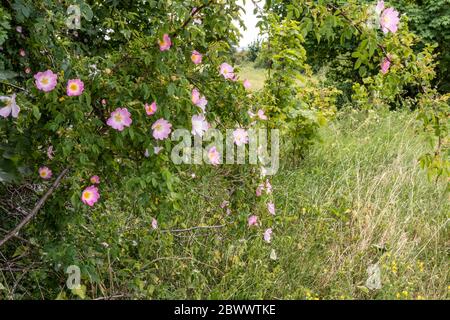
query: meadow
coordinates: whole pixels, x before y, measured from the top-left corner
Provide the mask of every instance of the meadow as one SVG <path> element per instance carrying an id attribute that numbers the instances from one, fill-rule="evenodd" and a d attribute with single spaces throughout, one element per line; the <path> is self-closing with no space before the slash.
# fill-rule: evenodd
<path id="1" fill-rule="evenodd" d="M 64 1 L 15 1 L 0 4 L 0 300 L 94 300 L 137 299 L 398 300 L 448 299 L 450 291 L 448 250 L 449 246 L 450 106 L 448 48 L 450 13 L 446 0 L 420 2 L 388 1 L 251 1 L 260 39 L 240 51 L 241 28 L 245 27 L 240 0 L 109 1 L 81 0 L 69 8 Z M 255 129 L 270 136 L 270 155 L 279 155 L 279 171 L 269 175 L 265 139 L 253 140 Z M 232 150 L 249 156 L 249 161 L 227 161 Z M 200 162 L 189 161 L 198 154 Z"/>
<path id="2" fill-rule="evenodd" d="M 445 250 L 448 239 L 448 213 L 450 208 L 445 183 L 429 181 L 426 174 L 418 165 L 417 157 L 430 146 L 424 136 L 416 136 L 414 126 L 415 116 L 405 112 L 380 114 L 348 111 L 342 113 L 336 121 L 320 132 L 320 140 L 297 166 L 286 161 L 272 182 L 278 206 L 272 244 L 268 245 L 253 232 L 246 232 L 239 240 L 232 237 L 240 228 L 233 219 L 222 220 L 215 214 L 223 200 L 223 193 L 212 193 L 208 183 L 200 187 L 188 184 L 185 192 L 190 199 L 184 212 L 193 225 L 230 223 L 227 228 L 185 231 L 177 239 L 185 240 L 177 248 L 188 258 L 180 261 L 176 258 L 156 262 L 154 267 L 162 277 L 165 271 L 176 270 L 177 277 L 160 282 L 167 287 L 167 298 L 234 299 L 448 299 L 448 261 Z M 381 271 L 381 289 L 369 290 L 366 286 L 368 266 L 378 264 Z M 198 177 L 226 189 L 228 182 L 215 176 Z M 195 271 L 190 277 L 182 276 L 184 269 Z M 239 215 L 239 204 L 234 204 L 238 207 L 231 215 Z M 259 208 L 262 215 L 265 208 Z"/>
<path id="3" fill-rule="evenodd" d="M 430 148 L 425 134 L 417 135 L 415 129 L 416 115 L 406 112 L 377 113 L 345 110 L 330 125 L 320 130 L 319 139 L 298 165 L 286 160 L 272 181 L 277 207 L 272 243 L 267 245 L 257 230 L 245 230 L 241 221 L 246 219 L 239 210 L 247 205 L 245 194 L 236 197 L 228 214 L 221 205 L 230 195 L 220 190 L 233 191 L 233 183 L 216 172 L 193 171 L 194 175 L 182 178 L 183 208 L 180 213 L 183 217 L 174 229 L 171 224 L 160 223 L 160 230 L 151 231 L 148 215 L 130 217 L 129 212 L 115 207 L 114 202 L 107 202 L 108 211 L 91 217 L 88 224 L 76 232 L 78 240 L 93 249 L 89 252 L 79 252 L 79 263 L 90 267 L 85 270 L 97 285 L 71 293 L 79 298 L 105 296 L 115 298 L 177 299 L 447 299 L 449 292 L 446 247 L 448 239 L 448 213 L 450 209 L 445 182 L 429 180 L 417 161 L 419 155 Z M 13 278 L 4 269 L 1 273 L 2 293 L 8 298 L 27 298 L 26 287 L 36 285 L 50 277 L 64 279 L 64 271 L 40 265 L 39 270 L 28 270 L 29 279 Z M 367 289 L 368 267 L 375 264 L 380 268 L 380 289 Z M 65 290 L 58 292 L 40 288 L 42 295 L 60 299 L 69 298 Z M 266 208 L 256 205 L 255 214 L 263 216 Z M 106 257 L 120 254 L 128 259 L 112 260 Z M 16 255 L 26 257 L 28 249 L 22 249 Z"/>

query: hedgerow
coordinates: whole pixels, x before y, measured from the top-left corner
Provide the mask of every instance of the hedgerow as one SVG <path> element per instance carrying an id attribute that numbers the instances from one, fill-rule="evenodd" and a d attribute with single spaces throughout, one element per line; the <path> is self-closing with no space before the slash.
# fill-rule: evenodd
<path id="1" fill-rule="evenodd" d="M 210 128 L 233 129 L 234 144 L 245 147 L 248 143 L 248 130 L 254 128 L 280 129 L 282 138 L 290 143 L 295 152 L 285 151 L 295 159 L 311 144 L 319 127 L 334 117 L 340 90 L 308 79 L 312 74 L 304 44 L 308 35 L 313 35 L 318 45 L 338 39 L 342 46 L 347 42 L 358 43 L 350 51 L 354 70 L 358 71 L 361 81 L 353 83 L 351 102 L 357 108 L 368 109 L 394 105 L 403 108 L 413 106 L 420 109 L 425 126 L 433 128 L 438 140 L 437 152 L 423 157 L 422 163 L 441 176 L 448 172 L 447 149 L 448 96 L 440 96 L 430 83 L 434 77 L 433 46 L 427 46 L 418 55 L 412 50 L 418 38 L 408 30 L 407 21 L 394 8 L 378 4 L 359 5 L 355 0 L 337 7 L 331 2 L 292 1 L 285 7 L 287 15 L 282 18 L 273 13 L 273 6 L 285 5 L 276 1 L 268 1 L 265 8 L 260 7 L 261 29 L 268 36 L 261 52 L 269 63 L 268 79 L 263 90 L 253 93 L 247 80 L 239 78 L 237 68 L 231 65 L 231 47 L 237 43 L 240 34 L 232 20 L 239 20 L 240 8 L 235 0 L 147 1 L 76 1 L 80 16 L 67 9 L 66 2 L 17 0 L 0 6 L 0 82 L 2 108 L 0 112 L 0 179 L 5 195 L 12 197 L 3 210 L 15 212 L 1 217 L 3 228 L 9 232 L 0 244 L 7 255 L 18 256 L 31 249 L 41 264 L 51 265 L 56 277 L 39 270 L 33 274 L 50 286 L 44 297 L 66 297 L 64 286 L 66 267 L 75 264 L 81 267 L 85 287 L 71 292 L 80 297 L 113 294 L 113 281 L 105 288 L 105 279 L 113 259 L 121 271 L 120 281 L 134 281 L 128 294 L 139 297 L 153 294 L 154 287 L 146 287 L 146 277 L 130 280 L 133 273 L 145 270 L 150 262 L 140 261 L 140 257 L 154 254 L 154 261 L 182 254 L 174 251 L 174 233 L 183 228 L 218 226 L 232 229 L 236 235 L 235 242 L 241 234 L 253 233 L 268 245 L 276 234 L 278 206 L 275 202 L 270 179 L 258 165 L 223 165 L 221 147 L 215 145 L 207 150 L 208 166 L 177 165 L 170 159 L 175 144 L 170 135 L 178 128 L 192 131 L 192 138 L 206 135 Z M 187 195 L 181 191 L 184 179 L 199 179 L 199 184 L 208 184 L 200 178 L 210 172 L 226 177 L 230 183 L 222 191 L 223 201 L 218 212 L 205 214 L 203 222 L 191 221 L 183 215 Z M 35 217 L 28 230 L 31 240 L 20 245 L 10 240 Z M 28 186 L 32 203 L 17 207 L 17 191 L 22 186 Z M 219 277 L 220 272 L 212 268 L 206 276 Z M 254 209 L 263 207 L 265 215 L 257 215 Z M 24 219 L 15 213 L 21 209 Z"/>

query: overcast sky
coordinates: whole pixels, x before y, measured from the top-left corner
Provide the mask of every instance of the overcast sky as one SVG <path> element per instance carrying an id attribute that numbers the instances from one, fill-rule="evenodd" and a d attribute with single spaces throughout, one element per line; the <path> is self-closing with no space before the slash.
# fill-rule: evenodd
<path id="1" fill-rule="evenodd" d="M 243 0 L 238 0 L 239 4 L 245 8 L 245 14 L 241 12 L 241 16 L 245 23 L 247 30 L 240 28 L 242 35 L 239 45 L 242 48 L 246 47 L 252 42 L 258 38 L 259 29 L 255 27 L 258 20 L 253 13 L 255 6 L 251 0 L 246 0 L 245 6 L 243 6 Z"/>

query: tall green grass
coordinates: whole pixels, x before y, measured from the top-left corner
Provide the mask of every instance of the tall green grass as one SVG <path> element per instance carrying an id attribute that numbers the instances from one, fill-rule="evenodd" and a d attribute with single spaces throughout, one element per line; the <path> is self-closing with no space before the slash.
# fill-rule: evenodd
<path id="1" fill-rule="evenodd" d="M 346 112 L 320 131 L 320 141 L 295 165 L 285 161 L 277 175 L 271 178 L 277 212 L 272 224 L 273 238 L 270 244 L 264 242 L 262 235 L 270 220 L 264 202 L 248 194 L 238 171 L 226 166 L 215 168 L 195 167 L 182 179 L 180 193 L 184 194 L 182 210 L 160 215 L 154 211 L 133 212 L 133 196 L 126 197 L 131 204 L 126 208 L 105 197 L 105 211 L 94 211 L 89 219 L 69 226 L 61 235 L 64 245 L 40 247 L 36 267 L 33 262 L 24 266 L 21 275 L 11 270 L 0 271 L 0 298 L 78 298 L 65 287 L 67 276 L 61 266 L 49 262 L 60 261 L 64 265 L 81 264 L 86 298 L 218 299 L 447 299 L 449 290 L 448 239 L 448 215 L 450 211 L 445 181 L 429 181 L 417 162 L 418 157 L 429 148 L 425 138 L 418 130 L 414 114 L 393 112 L 386 114 L 377 113 Z M 381 268 L 381 289 L 366 288 L 367 268 L 375 263 Z M 249 228 L 246 223 L 249 214 L 257 214 L 265 226 Z M 158 230 L 151 229 L 151 218 L 160 217 Z M 230 200 L 230 213 L 219 206 L 223 200 Z M 29 252 L 25 247 L 18 254 Z"/>
<path id="2" fill-rule="evenodd" d="M 247 79 L 249 80 L 252 86 L 251 89 L 256 91 L 261 89 L 263 88 L 266 77 L 267 70 L 262 68 L 256 68 L 254 67 L 254 63 L 248 62 L 244 62 L 239 67 L 239 75 L 242 80 Z"/>
<path id="3" fill-rule="evenodd" d="M 228 220 L 233 222 L 224 228 L 191 232 L 181 235 L 178 249 L 196 260 L 161 261 L 158 270 L 186 270 L 189 276 L 173 277 L 167 280 L 167 298 L 175 297 L 237 299 L 261 298 L 276 299 L 443 299 L 448 298 L 448 221 L 449 205 L 444 182 L 430 182 L 416 160 L 429 147 L 422 136 L 415 131 L 418 126 L 413 113 L 394 113 L 385 114 L 350 112 L 343 115 L 320 133 L 321 141 L 314 146 L 304 160 L 296 167 L 286 163 L 273 180 L 277 211 L 272 244 L 265 243 L 262 238 L 263 229 L 251 230 L 244 225 L 247 214 L 245 196 L 231 206 L 231 216 L 226 216 L 225 211 L 218 209 L 220 202 L 227 197 L 228 181 L 213 175 L 199 177 L 204 183 L 190 185 L 186 190 L 189 200 L 183 214 L 188 216 L 193 224 L 220 224 Z M 381 289 L 372 290 L 366 287 L 367 267 L 377 263 L 381 270 Z M 264 219 L 267 213 L 264 205 L 251 204 L 253 213 Z M 276 260 L 269 258 L 273 248 L 277 256 Z"/>
<path id="4" fill-rule="evenodd" d="M 278 281 L 283 289 L 277 292 L 279 296 L 301 297 L 305 291 L 311 292 L 311 297 L 330 298 L 398 298 L 419 299 L 423 298 L 442 299 L 448 296 L 448 258 L 447 254 L 449 201 L 445 190 L 446 182 L 433 183 L 428 180 L 425 172 L 420 169 L 416 159 L 429 148 L 423 136 L 417 135 L 417 125 L 414 115 L 407 113 L 392 113 L 382 116 L 372 113 L 368 115 L 355 112 L 341 115 L 340 119 L 321 132 L 322 143 L 314 147 L 299 168 L 284 169 L 275 179 L 276 191 L 279 195 L 278 203 L 287 222 L 282 223 L 282 233 L 279 237 L 281 262 L 286 272 Z M 372 291 L 365 287 L 368 266 L 376 263 L 381 267 L 381 289 Z"/>

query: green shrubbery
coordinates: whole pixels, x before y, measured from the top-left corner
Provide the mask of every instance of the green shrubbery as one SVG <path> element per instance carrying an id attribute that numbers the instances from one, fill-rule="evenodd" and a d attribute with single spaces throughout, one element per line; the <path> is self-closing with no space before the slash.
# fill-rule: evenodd
<path id="1" fill-rule="evenodd" d="M 317 45 L 340 43 L 349 53 L 353 70 L 357 70 L 348 103 L 364 110 L 386 106 L 418 108 L 426 127 L 432 129 L 438 140 L 438 149 L 424 157 L 422 163 L 439 175 L 447 174 L 448 96 L 440 96 L 430 84 L 434 77 L 433 47 L 427 46 L 416 55 L 413 48 L 417 41 L 403 17 L 398 29 L 383 33 L 378 24 L 366 26 L 365 22 L 380 19 L 373 11 L 374 5 L 361 5 L 353 1 L 338 7 L 328 3 L 293 1 L 285 7 L 281 1 L 272 1 L 272 6 L 281 6 L 287 14 L 281 19 L 270 5 L 262 14 L 261 29 L 268 37 L 258 56 L 268 63 L 268 76 L 263 90 L 251 92 L 229 64 L 239 35 L 232 19 L 239 19 L 239 7 L 234 0 L 172 1 L 77 1 L 81 16 L 80 29 L 69 29 L 67 7 L 61 2 L 17 0 L 0 6 L 0 93 L 2 100 L 0 126 L 0 177 L 2 196 L 2 233 L 14 229 L 39 199 L 47 200 L 34 221 L 20 233 L 20 237 L 0 245 L 6 259 L 16 259 L 13 266 L 19 270 L 25 265 L 31 266 L 19 292 L 10 289 L 0 294 L 7 298 L 21 297 L 44 298 L 89 297 L 226 298 L 230 297 L 257 298 L 267 297 L 264 287 L 281 275 L 281 269 L 269 257 L 271 245 L 266 236 L 269 229 L 276 234 L 283 221 L 272 212 L 279 196 L 268 191 L 270 184 L 256 166 L 198 166 L 176 165 L 169 159 L 173 145 L 169 138 L 171 131 L 181 128 L 194 129 L 194 117 L 203 117 L 203 124 L 222 129 L 279 128 L 286 145 L 282 156 L 296 161 L 312 143 L 320 127 L 335 116 L 340 92 L 347 89 L 313 80 L 305 43 L 313 38 Z M 81 267 L 83 287 L 72 291 L 65 290 L 66 267 L 74 264 Z M 245 285 L 244 272 L 261 274 L 261 281 L 249 282 L 255 293 L 236 293 L 238 286 Z M 55 179 L 62 172 L 67 172 L 58 186 Z M 11 282 L 14 276 L 8 273 L 1 281 Z M 42 197 L 47 189 L 54 191 L 48 198 Z M 258 198 L 258 188 L 266 191 Z M 211 202 L 200 202 L 201 196 Z M 210 249 L 202 250 L 201 242 Z"/>

